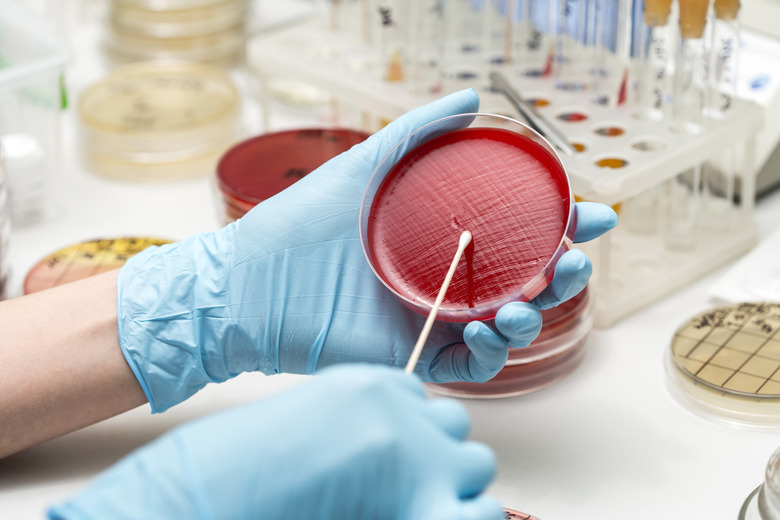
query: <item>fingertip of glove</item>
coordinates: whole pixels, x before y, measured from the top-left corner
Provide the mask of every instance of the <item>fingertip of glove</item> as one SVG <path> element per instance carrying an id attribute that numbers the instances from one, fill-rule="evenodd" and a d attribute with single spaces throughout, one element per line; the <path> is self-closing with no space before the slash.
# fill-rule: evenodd
<path id="1" fill-rule="evenodd" d="M 542 317 L 539 309 L 530 303 L 520 302 L 512 302 L 501 307 L 497 313 L 495 321 L 497 327 L 501 333 L 510 338 L 515 338 L 529 336 L 535 337 L 541 329 L 542 325 Z"/>

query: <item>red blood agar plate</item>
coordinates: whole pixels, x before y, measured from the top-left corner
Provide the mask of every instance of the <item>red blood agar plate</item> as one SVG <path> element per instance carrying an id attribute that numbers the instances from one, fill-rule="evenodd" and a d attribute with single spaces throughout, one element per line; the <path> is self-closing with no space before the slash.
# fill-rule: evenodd
<path id="1" fill-rule="evenodd" d="M 226 219 L 230 221 L 239 218 L 257 204 L 285 189 L 329 160 L 368 138 L 369 134 L 361 131 L 346 129 L 307 128 L 269 133 L 251 138 L 236 145 L 226 152 L 220 160 L 217 169 L 217 183 L 222 194 Z"/>
<path id="2" fill-rule="evenodd" d="M 490 114 L 462 114 L 445 118 L 426 125 L 407 136 L 391 150 L 374 171 L 361 203 L 360 222 L 361 243 L 368 262 L 379 279 L 407 306 L 422 314 L 428 315 L 456 250 L 460 234 L 467 229 L 474 237 L 460 262 L 436 318 L 451 322 L 492 319 L 502 305 L 512 301 L 528 301 L 541 292 L 551 280 L 557 259 L 571 246 L 575 228 L 573 197 L 565 170 L 555 151 L 541 136 L 525 125 L 508 117 Z"/>

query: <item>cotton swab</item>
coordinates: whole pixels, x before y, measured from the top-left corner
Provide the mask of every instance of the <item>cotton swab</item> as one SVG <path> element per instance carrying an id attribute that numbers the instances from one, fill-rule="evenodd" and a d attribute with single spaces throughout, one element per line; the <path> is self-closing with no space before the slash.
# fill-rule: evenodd
<path id="1" fill-rule="evenodd" d="M 462 255 L 466 248 L 471 243 L 472 237 L 470 231 L 464 231 L 460 236 L 458 248 L 441 287 L 422 329 L 405 369 L 405 373 L 412 374 L 421 353 L 422 348 L 426 341 L 453 276 Z"/>

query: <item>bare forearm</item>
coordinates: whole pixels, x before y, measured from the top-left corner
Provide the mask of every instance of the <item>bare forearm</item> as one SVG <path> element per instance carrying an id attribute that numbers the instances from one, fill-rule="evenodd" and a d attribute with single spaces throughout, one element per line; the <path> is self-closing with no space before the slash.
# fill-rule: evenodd
<path id="1" fill-rule="evenodd" d="M 146 398 L 120 349 L 117 331 L 117 301 L 116 286 L 117 270 L 87 279 L 0 303 L 0 457 L 126 411 L 146 402 Z"/>

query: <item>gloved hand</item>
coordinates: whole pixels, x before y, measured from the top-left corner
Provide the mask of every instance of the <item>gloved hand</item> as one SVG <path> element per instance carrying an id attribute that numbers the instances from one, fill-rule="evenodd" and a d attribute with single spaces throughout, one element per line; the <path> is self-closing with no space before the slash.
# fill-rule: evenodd
<path id="1" fill-rule="evenodd" d="M 51 520 L 142 519 L 175 519 L 226 520 L 251 518 L 276 519 L 427 519 L 502 520 L 502 507 L 492 498 L 481 494 L 495 475 L 496 465 L 493 453 L 486 445 L 466 440 L 471 425 L 462 405 L 450 399 L 426 400 L 420 379 L 395 368 L 364 365 L 333 368 L 300 386 L 279 395 L 186 424 L 133 453 L 102 474 L 76 497 L 48 512 Z"/>
<path id="2" fill-rule="evenodd" d="M 183 242 L 149 249 L 130 259 L 120 271 L 118 284 L 119 334 L 122 350 L 156 413 L 184 400 L 209 382 L 223 381 L 245 371 L 308 373 L 338 363 L 359 361 L 400 366 L 406 363 L 425 319 L 404 307 L 375 277 L 364 257 L 359 240 L 358 219 L 362 195 L 375 166 L 394 145 L 414 129 L 445 116 L 478 110 L 478 95 L 470 89 L 446 97 L 404 115 L 361 144 L 331 160 L 278 195 L 259 204 L 244 217 L 218 231 L 199 234 Z M 559 260 L 552 284 L 531 304 L 510 304 L 501 309 L 494 323 L 500 334 L 484 324 L 438 324 L 431 333 L 415 370 L 425 381 L 488 381 L 504 366 L 510 346 L 526 346 L 538 335 L 542 323 L 538 309 L 552 306 L 578 293 L 585 285 L 591 273 L 591 263 L 581 251 L 571 250 Z M 575 241 L 591 239 L 614 226 L 617 218 L 611 209 L 596 203 L 577 205 L 578 226 Z"/>

